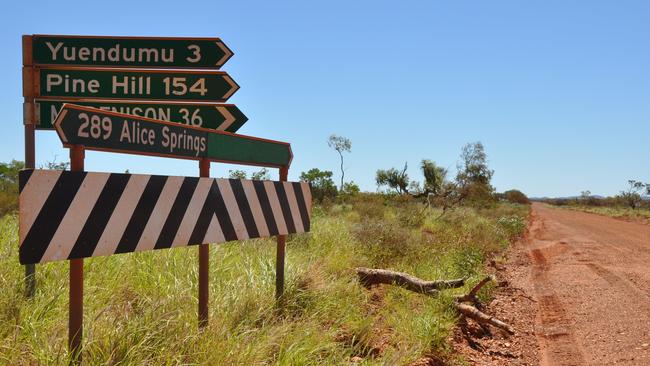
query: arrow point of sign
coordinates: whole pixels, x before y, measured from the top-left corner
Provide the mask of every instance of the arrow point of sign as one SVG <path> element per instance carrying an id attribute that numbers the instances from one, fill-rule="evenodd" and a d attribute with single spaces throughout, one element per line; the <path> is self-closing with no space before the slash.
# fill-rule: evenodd
<path id="1" fill-rule="evenodd" d="M 231 86 L 230 90 L 223 96 L 223 99 L 226 100 L 232 96 L 240 87 L 239 86 L 229 75 L 225 74 L 223 77 L 226 82 Z"/>
<path id="2" fill-rule="evenodd" d="M 233 55 L 234 54 L 223 42 L 219 41 L 220 42 L 215 42 L 218 48 L 219 48 L 223 51 L 224 55 L 222 58 L 217 61 L 215 65 L 219 67 L 223 66 Z"/>
<path id="3" fill-rule="evenodd" d="M 222 106 L 219 106 L 215 107 L 219 113 L 221 113 L 224 117 L 224 122 L 221 123 L 217 128 L 218 130 L 225 131 L 235 122 L 236 118 L 226 107 Z"/>
<path id="4" fill-rule="evenodd" d="M 59 136 L 61 140 L 64 144 L 68 143 L 67 137 L 66 137 L 61 124 L 68 112 L 67 108 L 66 110 L 67 105 L 65 104 L 64 104 L 57 116 L 54 122 L 52 123 Z"/>

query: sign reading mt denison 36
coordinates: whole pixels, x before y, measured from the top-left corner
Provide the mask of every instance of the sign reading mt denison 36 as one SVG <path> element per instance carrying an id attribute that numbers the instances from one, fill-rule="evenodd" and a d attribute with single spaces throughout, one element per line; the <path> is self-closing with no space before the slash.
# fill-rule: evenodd
<path id="1" fill-rule="evenodd" d="M 81 145 L 90 150 L 182 158 L 198 160 L 204 158 L 214 161 L 242 164 L 281 167 L 288 167 L 292 159 L 291 144 L 202 128 L 192 127 L 180 124 L 74 105 L 65 103 L 53 124 L 64 146 Z"/>
<path id="2" fill-rule="evenodd" d="M 249 119 L 234 104 L 194 103 L 131 101 L 104 101 L 100 100 L 94 101 L 50 100 L 35 99 L 35 114 L 36 129 L 53 129 L 53 122 L 62 106 L 65 102 L 116 112 L 183 124 L 191 126 L 213 129 L 234 133 Z"/>
<path id="3" fill-rule="evenodd" d="M 139 67 L 188 68 L 219 69 L 234 53 L 218 38 L 179 38 L 157 37 L 117 37 L 46 35 L 35 35 L 27 38 L 31 45 L 32 52 L 26 55 L 32 59 L 25 60 L 27 65 L 45 65 Z"/>

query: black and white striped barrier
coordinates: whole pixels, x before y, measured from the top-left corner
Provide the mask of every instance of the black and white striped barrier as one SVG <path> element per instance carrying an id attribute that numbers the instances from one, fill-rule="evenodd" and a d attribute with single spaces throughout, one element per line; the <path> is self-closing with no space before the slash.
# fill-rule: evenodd
<path id="1" fill-rule="evenodd" d="M 213 243 L 307 232 L 310 228 L 311 194 L 308 183 L 147 175 L 61 171 L 53 170 L 24 170 L 19 175 L 20 195 L 20 263 L 25 264 L 38 263 L 200 244 Z"/>

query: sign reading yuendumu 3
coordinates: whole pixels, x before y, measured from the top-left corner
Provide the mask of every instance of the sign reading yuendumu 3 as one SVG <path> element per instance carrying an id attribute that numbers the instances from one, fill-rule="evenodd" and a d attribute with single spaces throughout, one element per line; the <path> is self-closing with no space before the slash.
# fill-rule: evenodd
<path id="1" fill-rule="evenodd" d="M 234 53 L 218 38 L 176 38 L 154 37 L 108 37 L 86 36 L 35 35 L 32 38 L 32 63 L 38 65 L 63 65 L 133 67 L 197 68 L 208 69 L 219 69 Z"/>
<path id="2" fill-rule="evenodd" d="M 240 88 L 224 71 L 194 71 L 150 70 L 68 67 L 35 67 L 32 77 L 34 84 L 34 96 L 48 98 L 104 99 L 149 100 L 168 100 L 187 101 L 224 102 Z"/>
<path id="3" fill-rule="evenodd" d="M 291 146 L 286 143 L 217 131 L 203 128 L 191 127 L 180 124 L 74 105 L 65 103 L 53 124 L 64 146 L 82 145 L 85 149 L 105 151 L 193 159 L 205 158 L 214 161 L 243 164 L 284 167 L 290 165 L 292 158 Z"/>
<path id="4" fill-rule="evenodd" d="M 183 124 L 190 126 L 206 128 L 235 133 L 248 119 L 234 104 L 194 104 L 169 102 L 161 103 L 142 101 L 138 102 L 130 101 L 114 102 L 108 101 L 95 101 L 91 102 L 81 101 L 74 101 L 74 104 L 110 111 Z M 70 103 L 73 101 L 57 100 L 35 100 L 37 129 L 54 129 L 53 122 L 62 106 L 66 102 Z"/>

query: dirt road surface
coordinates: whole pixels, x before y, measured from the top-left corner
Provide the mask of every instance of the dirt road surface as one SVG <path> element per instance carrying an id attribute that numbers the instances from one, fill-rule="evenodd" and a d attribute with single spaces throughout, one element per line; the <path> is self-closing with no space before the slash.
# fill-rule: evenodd
<path id="1" fill-rule="evenodd" d="M 650 365 L 650 225 L 620 220 L 593 214 L 552 207 L 535 203 L 532 208 L 532 219 L 527 238 L 507 252 L 508 261 L 496 273 L 502 284 L 488 309 L 491 313 L 509 322 L 518 330 L 517 335 L 510 337 L 496 334 L 491 337 L 475 339 L 479 345 L 460 341 L 460 351 L 473 365 Z"/>
<path id="2" fill-rule="evenodd" d="M 540 364 L 545 365 L 650 365 L 650 225 L 624 221 L 597 215 L 550 207 L 534 203 L 528 245 L 524 247 L 532 261 L 528 286 L 537 302 L 536 333 L 540 347 Z"/>

